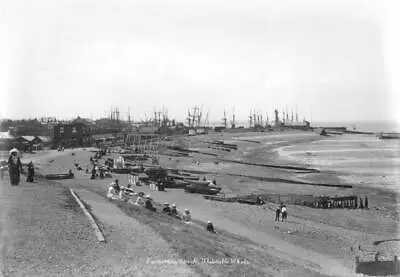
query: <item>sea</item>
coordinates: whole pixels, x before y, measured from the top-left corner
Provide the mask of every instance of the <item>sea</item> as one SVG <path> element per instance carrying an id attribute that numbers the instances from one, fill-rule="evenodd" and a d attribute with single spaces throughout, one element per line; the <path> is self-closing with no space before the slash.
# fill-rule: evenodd
<path id="1" fill-rule="evenodd" d="M 373 132 L 377 133 L 382 132 L 400 132 L 400 122 L 392 121 L 354 121 L 350 122 L 350 121 L 345 122 L 312 122 L 311 126 L 316 127 L 345 127 L 349 130 L 353 130 L 363 132 Z"/>
<path id="2" fill-rule="evenodd" d="M 400 195 L 400 140 L 396 139 L 389 139 L 383 140 L 374 135 L 344 134 L 334 136 L 321 140 L 308 143 L 287 146 L 279 149 L 279 153 L 287 158 L 300 162 L 314 168 L 336 172 L 340 176 L 348 183 L 389 189 Z"/>

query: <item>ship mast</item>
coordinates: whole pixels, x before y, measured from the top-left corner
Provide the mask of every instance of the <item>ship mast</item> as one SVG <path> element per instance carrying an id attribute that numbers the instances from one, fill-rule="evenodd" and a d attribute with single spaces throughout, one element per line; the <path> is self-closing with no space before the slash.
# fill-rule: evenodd
<path id="1" fill-rule="evenodd" d="M 226 129 L 227 125 L 227 121 L 226 112 L 224 109 L 224 116 L 222 120 L 223 120 L 223 124 Z"/>
<path id="2" fill-rule="evenodd" d="M 233 113 L 232 117 L 231 128 L 234 129 L 236 125 L 235 120 L 235 109 L 233 106 Z"/>

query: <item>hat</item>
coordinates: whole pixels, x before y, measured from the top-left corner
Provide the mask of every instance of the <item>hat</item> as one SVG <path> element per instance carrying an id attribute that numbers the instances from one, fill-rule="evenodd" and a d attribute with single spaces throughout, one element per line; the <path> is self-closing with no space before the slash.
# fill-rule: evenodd
<path id="1" fill-rule="evenodd" d="M 150 197 L 150 195 L 146 195 L 145 198 L 149 199 Z"/>
<path id="2" fill-rule="evenodd" d="M 18 152 L 18 149 L 14 148 L 10 150 L 9 153 L 10 155 L 15 152 L 16 153 L 18 154 L 19 150 Z"/>
<path id="3" fill-rule="evenodd" d="M 169 203 L 167 202 L 165 202 L 164 205 L 169 206 Z"/>
<path id="4" fill-rule="evenodd" d="M 207 224 L 210 224 L 211 222 L 212 221 L 208 221 Z"/>
<path id="5" fill-rule="evenodd" d="M 176 204 L 172 204 L 172 207 L 176 207 Z"/>

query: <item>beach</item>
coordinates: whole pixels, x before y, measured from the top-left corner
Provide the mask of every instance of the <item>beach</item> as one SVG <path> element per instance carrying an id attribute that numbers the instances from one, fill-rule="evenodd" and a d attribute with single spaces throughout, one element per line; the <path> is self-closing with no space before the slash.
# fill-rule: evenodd
<path id="1" fill-rule="evenodd" d="M 252 133 L 217 133 L 200 136 L 174 138 L 173 142 L 186 143 L 190 148 L 219 155 L 217 157 L 194 152 L 187 157 L 173 157 L 166 152 L 160 154 L 160 165 L 167 168 L 174 168 L 182 170 L 195 170 L 201 178 L 215 179 L 226 196 L 245 195 L 249 194 L 280 195 L 285 202 L 285 195 L 342 196 L 356 195 L 363 198 L 367 196 L 369 200 L 369 209 L 318 209 L 287 203 L 289 216 L 287 222 L 274 222 L 274 216 L 278 203 L 268 202 L 262 206 L 254 206 L 243 204 L 211 201 L 198 194 L 189 194 L 180 189 L 168 189 L 164 192 L 151 190 L 148 186 L 138 187 L 134 190 L 150 193 L 155 201 L 174 203 L 181 209 L 187 208 L 191 210 L 193 218 L 202 222 L 212 221 L 217 230 L 245 238 L 262 247 L 256 255 L 269 255 L 280 261 L 290 262 L 292 270 L 283 270 L 276 264 L 267 265 L 275 271 L 271 276 L 316 276 L 320 274 L 332 276 L 350 276 L 354 269 L 356 255 L 362 260 L 373 260 L 375 254 L 378 250 L 384 259 L 391 259 L 400 253 L 398 243 L 387 243 L 377 246 L 372 245 L 374 241 L 396 238 L 398 231 L 398 203 L 395 188 L 397 180 L 393 170 L 384 165 L 396 162 L 398 145 L 392 142 L 381 142 L 370 136 L 347 136 L 323 137 L 311 132 L 290 132 Z M 75 169 L 75 162 L 85 169 L 95 149 L 68 149 L 64 152 L 48 151 L 41 154 L 24 155 L 23 163 L 33 159 L 40 174 L 55 173 L 65 173 L 71 168 L 75 175 L 75 179 L 55 181 L 61 185 L 79 190 L 91 192 L 103 197 L 111 180 L 90 180 L 89 175 Z M 237 144 L 238 149 L 228 152 L 208 148 L 207 142 L 215 139 Z M 318 173 L 287 169 L 287 166 L 319 169 Z M 124 174 L 114 174 L 113 178 L 118 178 L 121 184 L 127 184 L 128 176 Z M 171 245 L 170 233 L 153 230 Z M 325 184 L 351 184 L 352 188 L 331 187 L 321 186 Z M 384 173 L 386 182 L 379 186 L 368 175 L 380 179 Z M 374 160 L 374 164 L 369 164 L 362 159 L 368 160 L 371 155 L 381 157 Z M 195 272 L 210 272 L 217 267 L 204 268 Z M 182 250 L 175 254 L 185 259 L 188 254 Z M 248 260 L 255 263 L 256 254 L 249 254 Z M 376 170 L 365 173 L 365 164 Z M 257 272 L 266 266 L 262 263 L 257 265 Z M 137 218 L 142 216 L 133 212 L 130 216 Z M 258 165 L 242 164 L 237 162 L 251 162 Z M 151 225 L 151 219 L 147 218 L 143 221 Z M 117 157 L 118 153 L 103 157 Z M 382 167 L 382 172 L 377 168 L 376 163 Z M 221 237 L 222 242 L 226 239 Z"/>

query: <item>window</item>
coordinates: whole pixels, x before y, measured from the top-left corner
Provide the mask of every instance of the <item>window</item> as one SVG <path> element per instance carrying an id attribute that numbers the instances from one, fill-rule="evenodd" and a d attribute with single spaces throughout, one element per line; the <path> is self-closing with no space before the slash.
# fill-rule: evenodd
<path id="1" fill-rule="evenodd" d="M 64 127 L 60 127 L 60 134 L 63 134 L 64 132 Z"/>
<path id="2" fill-rule="evenodd" d="M 77 132 L 76 127 L 73 127 L 72 129 L 72 133 L 76 133 Z"/>

